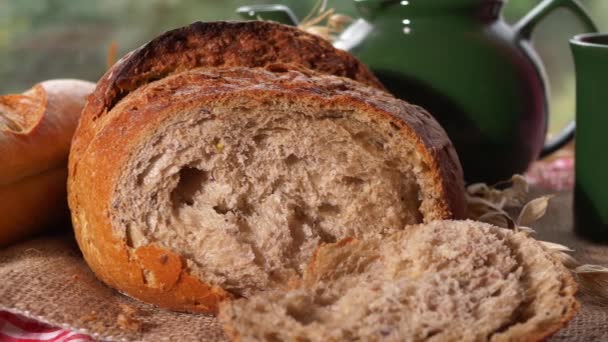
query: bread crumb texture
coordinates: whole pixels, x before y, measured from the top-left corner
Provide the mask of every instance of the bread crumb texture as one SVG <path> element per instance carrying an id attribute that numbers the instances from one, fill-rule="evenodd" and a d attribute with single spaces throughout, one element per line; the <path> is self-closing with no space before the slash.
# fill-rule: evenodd
<path id="1" fill-rule="evenodd" d="M 232 336 L 243 341 L 263 340 L 270 341 L 341 341 L 346 340 L 427 341 L 504 341 L 539 340 L 555 331 L 572 316 L 577 306 L 573 296 L 576 288 L 571 276 L 563 266 L 550 258 L 538 243 L 525 235 L 474 222 L 437 221 L 424 226 L 415 226 L 381 240 L 359 241 L 325 245 L 317 251 L 305 275 L 305 284 L 291 291 L 274 291 L 223 305 L 220 316 Z"/>
<path id="2" fill-rule="evenodd" d="M 235 68 L 222 70 L 194 69 L 136 90 L 113 109 L 100 136 L 111 134 L 118 138 L 93 149 L 93 159 L 102 160 L 102 154 L 129 145 L 120 169 L 114 171 L 117 179 L 110 187 L 112 230 L 140 260 L 144 285 L 159 289 L 170 288 L 178 281 L 182 267 L 195 277 L 239 296 L 247 296 L 260 290 L 280 287 L 301 276 L 307 261 L 320 243 L 332 243 L 347 237 L 370 239 L 403 229 L 406 225 L 451 215 L 440 175 L 432 165 L 437 162 L 418 142 L 405 135 L 401 128 L 407 121 L 363 102 L 362 96 L 375 97 L 380 105 L 395 106 L 394 110 L 417 119 L 419 109 L 382 92 L 338 77 L 295 71 Z M 163 261 L 140 256 L 149 248 L 169 250 L 176 255 Z M 117 122 L 150 115 L 144 126 L 130 125 L 124 133 Z M 193 94 L 203 96 L 199 102 L 185 100 Z M 146 94 L 155 94 L 160 102 L 150 103 Z M 129 136 L 128 129 L 139 130 L 134 137 Z M 218 97 L 212 95 L 219 89 L 223 89 Z"/>

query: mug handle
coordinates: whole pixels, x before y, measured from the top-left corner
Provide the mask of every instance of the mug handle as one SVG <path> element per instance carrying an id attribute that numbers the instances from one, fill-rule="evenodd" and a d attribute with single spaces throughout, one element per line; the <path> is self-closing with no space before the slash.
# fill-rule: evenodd
<path id="1" fill-rule="evenodd" d="M 532 33 L 538 24 L 548 15 L 558 8 L 564 8 L 569 10 L 579 18 L 589 32 L 598 32 L 598 28 L 588 13 L 580 3 L 576 0 L 544 0 L 531 11 L 514 26 L 517 41 L 530 41 Z M 576 125 L 573 119 L 562 131 L 559 136 L 546 143 L 541 153 L 541 157 L 551 154 L 565 145 L 574 138 Z"/>

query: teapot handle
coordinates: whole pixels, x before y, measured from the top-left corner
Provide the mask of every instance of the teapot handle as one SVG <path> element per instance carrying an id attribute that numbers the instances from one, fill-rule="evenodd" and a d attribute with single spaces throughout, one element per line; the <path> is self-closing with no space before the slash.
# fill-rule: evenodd
<path id="1" fill-rule="evenodd" d="M 564 8 L 569 10 L 579 18 L 589 32 L 598 32 L 598 28 L 588 13 L 580 3 L 576 0 L 544 0 L 514 26 L 517 41 L 529 41 L 533 31 L 540 22 L 548 15 L 558 8 Z M 562 131 L 559 136 L 546 143 L 541 154 L 541 157 L 551 154 L 565 145 L 574 138 L 576 125 L 573 119 Z"/>

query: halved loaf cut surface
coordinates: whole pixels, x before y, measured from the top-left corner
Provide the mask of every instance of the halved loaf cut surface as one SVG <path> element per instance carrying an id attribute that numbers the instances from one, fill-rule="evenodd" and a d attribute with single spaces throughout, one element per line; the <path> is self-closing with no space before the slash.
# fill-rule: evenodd
<path id="1" fill-rule="evenodd" d="M 272 22 L 260 21 L 232 22 L 218 21 L 220 22 L 196 22 L 190 25 L 166 32 L 123 57 L 101 78 L 82 115 L 79 131 L 73 142 L 72 150 L 76 159 L 93 138 L 98 125 L 97 121 L 107 113 L 122 99 L 135 90 L 147 84 L 184 71 L 201 67 L 264 67 L 268 65 L 280 63 L 315 70 L 321 73 L 349 78 L 378 89 L 385 90 L 383 86 L 366 66 L 349 53 L 335 48 L 326 40 L 293 27 Z"/>
<path id="2" fill-rule="evenodd" d="M 568 270 L 545 251 L 539 243 L 526 235 L 471 221 L 436 221 L 429 224 L 413 226 L 383 239 L 359 240 L 348 239 L 321 247 L 315 254 L 305 274 L 303 284 L 291 290 L 277 290 L 223 304 L 220 313 L 220 317 L 233 339 L 241 341 L 343 341 L 347 340 L 376 341 L 532 341 L 543 340 L 564 325 L 576 312 L 578 304 L 574 297 L 576 285 Z"/>
<path id="3" fill-rule="evenodd" d="M 248 296 L 261 290 L 280 288 L 300 277 L 308 260 L 319 243 L 331 243 L 350 236 L 363 239 L 377 238 L 402 229 L 409 224 L 462 216 L 464 212 L 462 172 L 452 146 L 444 132 L 429 114 L 420 108 L 396 99 L 384 92 L 348 79 L 302 70 L 296 71 L 270 65 L 266 68 L 192 69 L 143 86 L 128 95 L 99 120 L 95 135 L 87 149 L 71 158 L 69 196 L 76 236 L 85 258 L 98 277 L 110 285 L 134 297 L 169 308 L 196 311 L 216 311 L 218 302 L 231 296 Z"/>

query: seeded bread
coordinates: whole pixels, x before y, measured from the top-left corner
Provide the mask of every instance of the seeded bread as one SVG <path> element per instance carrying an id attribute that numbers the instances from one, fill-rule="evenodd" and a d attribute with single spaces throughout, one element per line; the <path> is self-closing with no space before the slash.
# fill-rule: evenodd
<path id="1" fill-rule="evenodd" d="M 540 341 L 554 333 L 573 317 L 579 305 L 575 299 L 576 285 L 568 270 L 545 251 L 539 243 L 526 235 L 472 221 L 436 221 L 429 224 L 410 227 L 386 238 L 364 241 L 349 239 L 319 247 L 305 274 L 303 284 L 288 291 L 277 290 L 221 305 L 220 317 L 234 341 L 339 341 L 350 340 L 375 341 Z"/>

